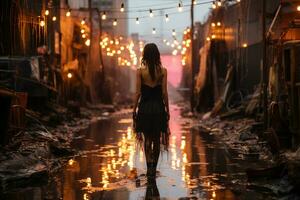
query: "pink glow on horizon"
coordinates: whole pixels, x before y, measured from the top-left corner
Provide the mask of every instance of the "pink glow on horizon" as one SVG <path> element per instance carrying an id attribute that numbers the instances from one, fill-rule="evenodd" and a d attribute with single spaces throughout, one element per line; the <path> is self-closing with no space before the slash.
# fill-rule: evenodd
<path id="1" fill-rule="evenodd" d="M 171 55 L 162 55 L 161 58 L 162 64 L 168 71 L 168 81 L 172 86 L 176 88 L 179 87 L 182 75 L 182 71 L 181 56 L 179 55 L 175 56 Z"/>

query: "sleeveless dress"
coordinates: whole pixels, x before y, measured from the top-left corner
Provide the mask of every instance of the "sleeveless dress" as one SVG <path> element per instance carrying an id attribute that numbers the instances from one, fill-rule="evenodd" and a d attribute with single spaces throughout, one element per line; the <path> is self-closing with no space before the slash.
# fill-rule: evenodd
<path id="1" fill-rule="evenodd" d="M 168 147 L 169 133 L 170 135 L 168 124 L 167 113 L 165 109 L 165 105 L 163 100 L 162 85 L 161 83 L 153 87 L 150 86 L 143 83 L 143 80 L 141 80 L 141 95 L 140 100 L 138 106 L 138 110 L 135 122 L 135 131 L 138 136 L 142 134 L 145 137 L 153 137 L 153 139 L 159 139 L 161 144 L 167 149 Z M 142 137 L 137 137 L 138 139 Z"/>

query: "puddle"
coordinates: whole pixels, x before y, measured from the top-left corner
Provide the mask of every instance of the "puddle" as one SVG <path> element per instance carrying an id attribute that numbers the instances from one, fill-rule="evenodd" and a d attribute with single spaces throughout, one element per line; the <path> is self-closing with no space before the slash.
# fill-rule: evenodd
<path id="1" fill-rule="evenodd" d="M 267 194 L 262 194 L 246 190 L 246 178 L 244 172 L 236 158 L 229 158 L 225 149 L 220 143 L 214 142 L 214 135 L 203 134 L 196 130 L 191 128 L 191 121 L 181 117 L 180 108 L 175 105 L 171 106 L 172 117 L 170 123 L 171 132 L 169 152 L 162 152 L 158 166 L 158 177 L 154 183 L 147 185 L 145 175 L 146 170 L 145 165 L 145 160 L 143 152 L 138 149 L 131 128 L 131 119 L 126 115 L 110 119 L 107 119 L 92 123 L 88 129 L 78 134 L 72 145 L 81 152 L 78 156 L 70 159 L 63 170 L 49 181 L 47 186 L 28 188 L 12 193 L 4 195 L 8 199 L 60 199 L 69 200 L 112 199 L 143 199 L 153 196 L 163 199 L 240 199 L 262 199 Z"/>

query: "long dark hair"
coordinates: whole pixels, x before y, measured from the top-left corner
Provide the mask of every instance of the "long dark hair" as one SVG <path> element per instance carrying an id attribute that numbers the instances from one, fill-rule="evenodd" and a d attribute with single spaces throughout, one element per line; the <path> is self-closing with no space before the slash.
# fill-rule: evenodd
<path id="1" fill-rule="evenodd" d="M 150 44 L 146 44 L 144 48 L 142 60 L 142 64 L 148 67 L 151 78 L 154 81 L 156 77 L 156 69 L 160 70 L 161 68 L 161 64 L 160 53 L 157 46 L 153 43 L 148 43 Z"/>

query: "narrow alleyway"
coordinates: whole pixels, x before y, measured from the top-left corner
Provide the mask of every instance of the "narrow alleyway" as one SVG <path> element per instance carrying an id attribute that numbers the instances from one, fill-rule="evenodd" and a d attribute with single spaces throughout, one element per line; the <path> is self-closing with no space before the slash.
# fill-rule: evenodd
<path id="1" fill-rule="evenodd" d="M 231 157 L 222 144 L 216 141 L 214 136 L 198 131 L 193 120 L 183 116 L 187 103 L 182 100 L 177 92 L 171 89 L 171 97 L 177 97 L 177 104 L 172 100 L 170 128 L 172 133 L 169 152 L 164 152 L 160 157 L 158 177 L 156 181 L 157 188 L 147 187 L 145 175 L 145 162 L 143 152 L 138 150 L 131 129 L 130 110 L 124 110 L 123 114 L 95 122 L 87 129 L 77 134 L 72 146 L 80 151 L 79 155 L 69 160 L 62 171 L 49 179 L 48 186 L 27 188 L 9 193 L 3 198 L 18 200 L 25 199 L 62 199 L 66 200 L 109 199 L 145 199 L 151 189 L 159 194 L 161 199 L 241 199 L 263 199 L 267 197 L 273 199 L 266 192 L 262 193 L 249 190 L 245 190 L 246 178 L 238 157 Z"/>

